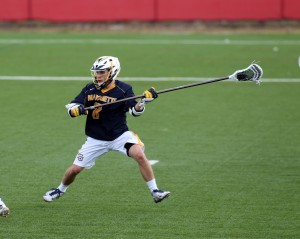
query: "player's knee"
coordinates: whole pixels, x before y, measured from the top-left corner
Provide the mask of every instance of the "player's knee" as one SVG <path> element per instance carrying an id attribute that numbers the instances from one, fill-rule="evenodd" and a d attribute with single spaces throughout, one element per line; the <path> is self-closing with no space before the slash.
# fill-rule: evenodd
<path id="1" fill-rule="evenodd" d="M 148 160 L 147 159 L 140 145 L 134 144 L 126 144 L 125 147 L 127 150 L 128 157 L 129 156 L 133 158 L 140 164 L 141 164 Z"/>
<path id="2" fill-rule="evenodd" d="M 139 152 L 135 152 L 135 155 L 134 153 L 133 157 L 138 163 L 142 163 L 146 161 L 146 159 L 145 154 L 141 151 L 137 151 Z"/>
<path id="3" fill-rule="evenodd" d="M 84 168 L 76 165 L 72 165 L 70 169 L 71 173 L 71 174 L 76 175 L 80 173 Z"/>

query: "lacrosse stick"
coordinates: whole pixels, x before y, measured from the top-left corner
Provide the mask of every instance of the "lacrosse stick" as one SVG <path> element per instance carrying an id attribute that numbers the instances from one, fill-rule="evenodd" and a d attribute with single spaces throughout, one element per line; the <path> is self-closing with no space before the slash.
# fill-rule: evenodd
<path id="1" fill-rule="evenodd" d="M 260 80 L 263 74 L 263 70 L 262 69 L 259 65 L 255 64 L 251 64 L 250 66 L 244 69 L 235 71 L 233 74 L 226 77 L 200 82 L 193 83 L 185 85 L 175 87 L 157 91 L 157 94 L 159 94 L 173 91 L 205 84 L 222 81 L 230 79 L 240 81 L 252 81 L 258 83 L 256 84 L 260 84 L 261 80 Z M 105 103 L 100 105 L 96 105 L 84 108 L 86 109 L 84 110 L 92 110 L 96 108 L 101 107 L 112 104 L 126 101 L 135 99 L 142 98 L 145 96 L 143 95 L 137 95 L 135 96 L 126 98 L 118 100 L 113 102 Z"/>

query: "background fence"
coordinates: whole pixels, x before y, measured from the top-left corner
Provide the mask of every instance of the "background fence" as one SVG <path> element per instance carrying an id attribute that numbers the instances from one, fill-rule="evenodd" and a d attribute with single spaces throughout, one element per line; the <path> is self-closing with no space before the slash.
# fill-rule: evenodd
<path id="1" fill-rule="evenodd" d="M 300 19 L 300 0 L 254 0 L 250 1 L 238 0 L 187 0 L 183 1 L 179 0 L 116 0 L 112 1 L 96 0 L 4 0 L 0 0 L 0 21 L 15 21 L 40 20 L 54 22 L 70 22 L 117 21 L 178 21 L 201 20 L 283 20 Z"/>

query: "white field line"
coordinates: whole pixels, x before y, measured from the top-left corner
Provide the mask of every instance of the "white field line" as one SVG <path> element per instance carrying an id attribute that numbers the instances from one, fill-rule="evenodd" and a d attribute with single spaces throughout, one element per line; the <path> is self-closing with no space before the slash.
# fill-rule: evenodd
<path id="1" fill-rule="evenodd" d="M 0 44 L 25 44 L 25 45 L 29 44 L 33 45 L 38 44 L 113 44 L 144 45 L 170 45 L 174 44 L 179 45 L 269 45 L 273 46 L 282 45 L 300 45 L 300 40 L 232 40 L 228 39 L 218 40 L 181 40 L 165 39 L 167 40 L 161 39 L 129 39 L 13 39 L 15 38 L 8 39 L 4 39 L 0 39 Z"/>
<path id="2" fill-rule="evenodd" d="M 91 81 L 91 77 L 63 76 L 0 76 L 0 80 L 22 80 L 47 81 Z M 194 82 L 201 81 L 211 80 L 215 78 L 190 77 L 120 77 L 119 79 L 122 81 L 146 81 L 144 82 L 158 81 L 162 82 L 163 81 L 196 81 Z M 300 82 L 300 78 L 262 78 L 262 82 Z M 234 80 L 225 80 L 228 82 Z"/>
<path id="3" fill-rule="evenodd" d="M 151 165 L 153 165 L 159 163 L 159 160 L 148 160 Z"/>

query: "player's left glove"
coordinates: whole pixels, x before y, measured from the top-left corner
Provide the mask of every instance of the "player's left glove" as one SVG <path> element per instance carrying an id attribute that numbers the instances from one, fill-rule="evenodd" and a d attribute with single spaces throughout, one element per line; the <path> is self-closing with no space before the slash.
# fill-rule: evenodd
<path id="1" fill-rule="evenodd" d="M 157 92 L 156 92 L 154 87 L 151 87 L 150 89 L 143 92 L 143 98 L 137 103 L 137 107 L 139 108 L 133 107 L 130 110 L 129 108 L 129 113 L 134 116 L 140 116 L 143 112 L 144 114 L 145 109 L 145 105 L 149 102 L 150 102 L 157 98 L 158 96 Z"/>
<path id="2" fill-rule="evenodd" d="M 145 107 L 145 104 L 149 103 L 150 102 L 151 102 L 158 97 L 158 96 L 157 92 L 156 92 L 154 87 L 152 87 L 148 90 L 144 91 L 143 96 L 143 97 L 138 104 L 140 108 L 140 111 L 143 111 Z"/>
<path id="3" fill-rule="evenodd" d="M 145 93 L 143 93 L 144 97 L 143 96 L 142 101 L 144 101 L 144 103 L 147 103 L 152 101 L 158 97 L 158 96 L 157 92 L 156 92 L 154 87 L 151 87 L 151 88 L 143 92 Z"/>

